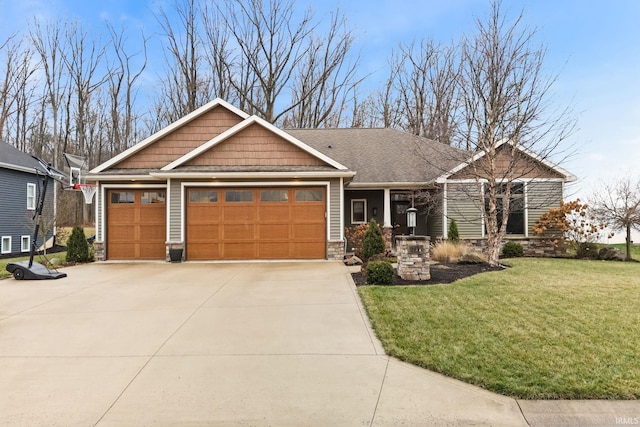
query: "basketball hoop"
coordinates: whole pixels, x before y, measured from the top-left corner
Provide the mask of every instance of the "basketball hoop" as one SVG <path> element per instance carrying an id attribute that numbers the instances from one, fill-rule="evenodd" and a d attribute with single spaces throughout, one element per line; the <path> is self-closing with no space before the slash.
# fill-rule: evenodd
<path id="1" fill-rule="evenodd" d="M 83 194 L 85 201 L 86 204 L 91 204 L 94 196 L 97 190 L 97 186 L 94 184 L 81 184 L 77 183 L 72 187 L 76 190 L 81 190 Z"/>

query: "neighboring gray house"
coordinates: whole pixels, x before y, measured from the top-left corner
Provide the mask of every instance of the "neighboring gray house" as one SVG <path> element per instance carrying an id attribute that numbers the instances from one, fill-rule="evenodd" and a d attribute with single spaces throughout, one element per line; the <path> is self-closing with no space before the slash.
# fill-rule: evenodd
<path id="1" fill-rule="evenodd" d="M 440 143 L 392 129 L 340 129 L 282 130 L 256 116 L 252 116 L 217 98 L 90 171 L 86 179 L 98 185 L 96 201 L 96 259 L 166 259 L 180 251 L 185 260 L 262 259 L 341 259 L 350 248 L 345 239 L 345 228 L 364 223 L 374 217 L 382 225 L 389 243 L 394 234 L 408 234 L 406 211 L 414 202 L 419 211 L 416 233 L 429 236 L 434 240 L 447 237 L 447 226 L 452 218 L 458 222 L 460 237 L 481 245 L 485 235 L 482 217 L 482 181 L 471 178 L 469 170 L 475 162 L 482 162 L 482 155 L 459 150 Z M 531 235 L 531 227 L 542 212 L 559 205 L 565 182 L 574 179 L 573 175 L 531 153 L 520 151 L 527 170 L 517 171 L 515 206 L 509 218 L 508 238 L 535 243 L 537 239 Z"/>
<path id="2" fill-rule="evenodd" d="M 44 172 L 39 162 L 29 155 L 4 142 L 0 142 L 0 257 L 12 257 L 22 255 L 28 255 L 30 251 L 31 240 L 35 226 L 33 219 L 42 185 L 44 176 Z M 47 239 L 55 234 L 55 187 L 53 179 L 48 177 L 49 181 L 45 204 L 43 208 L 43 223 L 48 230 Z M 37 246 L 41 246 L 43 241 L 39 235 Z"/>

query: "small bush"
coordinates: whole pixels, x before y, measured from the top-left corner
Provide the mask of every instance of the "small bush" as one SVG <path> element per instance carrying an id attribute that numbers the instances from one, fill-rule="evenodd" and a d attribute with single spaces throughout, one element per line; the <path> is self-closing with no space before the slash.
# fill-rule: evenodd
<path id="1" fill-rule="evenodd" d="M 581 259 L 587 259 L 598 260 L 598 248 L 597 244 L 589 242 L 578 242 L 576 249 L 576 258 Z"/>
<path id="2" fill-rule="evenodd" d="M 449 240 L 454 243 L 458 243 L 459 241 L 459 233 L 457 225 L 455 219 L 452 219 L 449 224 L 448 233 L 448 240 Z"/>
<path id="3" fill-rule="evenodd" d="M 521 257 L 524 256 L 524 249 L 522 245 L 516 242 L 509 242 L 511 241 L 505 243 L 502 249 L 502 255 L 507 258 Z"/>
<path id="4" fill-rule="evenodd" d="M 367 284 L 374 285 L 390 285 L 393 283 L 394 271 L 392 264 L 386 261 L 372 261 L 367 264 L 365 277 Z"/>
<path id="5" fill-rule="evenodd" d="M 92 260 L 87 240 L 82 227 L 76 226 L 75 225 L 67 242 L 67 251 L 66 260 L 69 262 L 88 262 Z"/>
<path id="6" fill-rule="evenodd" d="M 457 262 L 463 255 L 467 253 L 467 245 L 460 243 L 454 243 L 450 241 L 443 241 L 435 244 L 431 249 L 430 258 L 435 261 L 451 263 L 452 262 Z"/>
<path id="7" fill-rule="evenodd" d="M 384 253 L 385 251 L 385 244 L 381 229 L 374 218 L 370 222 L 366 232 L 365 233 L 363 241 L 363 251 L 364 259 L 367 260 L 374 255 Z"/>
<path id="8" fill-rule="evenodd" d="M 366 223 L 352 226 L 345 227 L 345 236 L 348 242 L 349 246 L 348 250 L 353 250 L 354 254 L 360 259 L 364 260 L 363 244 L 364 236 L 370 224 Z"/>

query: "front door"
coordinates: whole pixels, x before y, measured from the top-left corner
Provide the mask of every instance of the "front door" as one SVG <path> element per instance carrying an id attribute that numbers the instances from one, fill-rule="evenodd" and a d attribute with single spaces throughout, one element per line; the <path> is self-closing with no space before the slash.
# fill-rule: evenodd
<path id="1" fill-rule="evenodd" d="M 409 229 L 407 225 L 407 210 L 410 206 L 410 201 L 406 200 L 404 201 L 392 201 L 391 206 L 391 217 L 392 223 L 394 227 L 394 235 L 409 235 Z"/>

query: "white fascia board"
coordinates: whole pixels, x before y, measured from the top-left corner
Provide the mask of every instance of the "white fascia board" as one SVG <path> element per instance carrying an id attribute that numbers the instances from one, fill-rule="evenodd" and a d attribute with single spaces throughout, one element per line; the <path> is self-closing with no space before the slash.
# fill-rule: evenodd
<path id="1" fill-rule="evenodd" d="M 229 179 L 258 179 L 281 178 L 297 179 L 314 178 L 336 178 L 353 177 L 356 172 L 346 171 L 335 171 L 325 172 L 318 171 L 314 172 L 185 172 L 181 173 L 171 172 L 151 172 L 150 176 L 157 179 L 218 179 L 222 180 Z"/>
<path id="2" fill-rule="evenodd" d="M 89 173 L 98 173 L 112 166 L 129 157 L 142 149 L 175 130 L 212 109 L 217 106 L 221 106 L 240 116 L 243 120 L 250 116 L 249 115 L 224 101 L 224 100 L 217 98 L 212 101 L 197 109 L 166 127 L 147 138 L 93 169 Z"/>
<path id="3" fill-rule="evenodd" d="M 384 182 L 362 183 L 353 183 L 345 184 L 345 189 L 382 189 L 386 188 L 393 189 L 411 189 L 430 188 L 434 186 L 434 181 L 429 181 L 427 182 Z"/>
<path id="4" fill-rule="evenodd" d="M 120 175 L 100 175 L 86 176 L 84 180 L 94 182 L 113 181 L 137 181 L 155 179 L 155 177 L 150 174 L 142 174 Z"/>
<path id="5" fill-rule="evenodd" d="M 160 169 L 167 172 L 168 171 L 180 166 L 207 151 L 227 139 L 254 124 L 258 124 L 277 135 L 317 158 L 339 170 L 347 170 L 348 168 L 316 150 L 266 121 L 254 115 L 245 119 L 244 121 L 231 128 L 176 160 Z"/>

